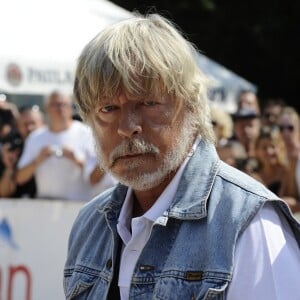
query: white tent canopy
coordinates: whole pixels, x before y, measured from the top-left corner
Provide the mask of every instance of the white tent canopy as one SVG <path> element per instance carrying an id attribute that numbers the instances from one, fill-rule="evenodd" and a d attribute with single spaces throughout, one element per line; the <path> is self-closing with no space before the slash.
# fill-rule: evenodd
<path id="1" fill-rule="evenodd" d="M 256 86 L 223 66 L 210 59 L 206 56 L 198 53 L 197 58 L 197 62 L 201 69 L 211 80 L 213 87 L 210 92 L 210 98 L 214 104 L 224 108 L 227 111 L 231 113 L 235 111 L 236 107 L 236 102 L 237 96 L 241 90 L 247 90 L 251 91 L 256 92 L 257 90 Z"/>
<path id="2" fill-rule="evenodd" d="M 55 89 L 59 89 L 70 93 L 72 90 L 76 60 L 85 44 L 107 25 L 131 16 L 130 12 L 106 0 L 53 0 L 49 1 L 37 0 L 0 0 L 0 35 L 1 39 L 0 56 L 0 92 L 18 95 L 46 95 Z M 235 104 L 235 98 L 238 91 L 242 89 L 250 89 L 255 90 L 255 86 L 218 64 L 199 53 L 197 57 L 200 66 L 207 75 L 214 79 L 216 87 L 212 92 L 212 99 L 232 111 Z"/>
<path id="3" fill-rule="evenodd" d="M 57 88 L 70 92 L 72 88 L 76 60 L 85 44 L 107 25 L 132 16 L 129 12 L 105 0 L 53 0 L 49 1 L 35 0 L 0 0 L 0 35 L 1 39 L 0 56 L 0 90 L 8 93 L 25 94 L 45 94 Z"/>

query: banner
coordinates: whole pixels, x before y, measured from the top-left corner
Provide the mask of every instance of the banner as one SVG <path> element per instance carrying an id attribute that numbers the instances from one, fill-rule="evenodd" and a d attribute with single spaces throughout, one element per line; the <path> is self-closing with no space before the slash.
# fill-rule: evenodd
<path id="1" fill-rule="evenodd" d="M 67 245 L 69 233 L 74 220 L 83 204 L 84 203 L 62 201 L 28 200 L 17 199 L 7 200 L 0 199 L 0 300 L 64 300 L 63 285 L 63 269 L 67 251 Z"/>
<path id="2" fill-rule="evenodd" d="M 0 57 L 0 85 L 2 92 L 17 94 L 36 94 L 43 95 L 48 94 L 57 89 L 67 93 L 71 94 L 73 89 L 74 77 L 75 59 L 73 65 L 65 63 L 58 63 L 54 61 L 52 65 L 50 58 L 47 62 L 43 61 L 38 63 L 33 60 L 24 61 L 21 59 L 16 58 L 12 59 L 8 57 Z"/>
<path id="3" fill-rule="evenodd" d="M 10 0 L 1 2 L 0 35 L 1 39 L 0 56 L 0 93 L 20 95 L 46 95 L 57 89 L 68 93 L 72 93 L 76 62 L 84 46 L 100 31 L 109 25 L 132 16 L 130 12 L 115 4 L 106 0 L 53 0 L 49 1 L 31 0 L 22 1 L 18 0 Z"/>

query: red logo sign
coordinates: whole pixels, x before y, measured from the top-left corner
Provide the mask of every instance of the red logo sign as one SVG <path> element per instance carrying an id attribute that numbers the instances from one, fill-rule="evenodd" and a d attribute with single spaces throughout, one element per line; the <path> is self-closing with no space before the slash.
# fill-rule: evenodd
<path id="1" fill-rule="evenodd" d="M 21 70 L 19 66 L 13 63 L 12 63 L 7 66 L 6 73 L 7 79 L 10 84 L 14 86 L 19 86 L 22 80 L 22 74 Z"/>

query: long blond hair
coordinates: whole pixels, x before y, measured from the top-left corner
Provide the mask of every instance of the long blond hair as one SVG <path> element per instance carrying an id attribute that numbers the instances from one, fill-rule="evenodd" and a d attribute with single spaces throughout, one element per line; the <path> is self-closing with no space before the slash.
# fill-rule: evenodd
<path id="1" fill-rule="evenodd" d="M 157 91 L 168 94 L 175 101 L 184 101 L 187 109 L 195 120 L 195 125 L 202 138 L 209 141 L 214 141 L 214 134 L 211 124 L 209 102 L 207 95 L 208 80 L 200 70 L 195 59 L 196 49 L 179 31 L 169 20 L 157 14 L 150 14 L 146 16 L 136 15 L 132 18 L 117 23 L 103 30 L 86 45 L 78 60 L 74 90 L 75 97 L 79 106 L 81 117 L 86 121 L 92 109 L 96 106 L 99 99 L 116 97 L 121 90 L 135 96 L 144 97 L 156 96 Z"/>

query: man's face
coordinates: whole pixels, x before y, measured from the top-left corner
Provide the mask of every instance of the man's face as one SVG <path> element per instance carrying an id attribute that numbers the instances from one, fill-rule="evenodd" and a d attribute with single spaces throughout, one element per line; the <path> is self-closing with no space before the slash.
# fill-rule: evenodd
<path id="1" fill-rule="evenodd" d="M 264 112 L 262 120 L 265 125 L 270 126 L 277 125 L 278 123 L 278 119 L 281 113 L 282 107 L 279 105 L 274 105 L 267 107 Z"/>
<path id="2" fill-rule="evenodd" d="M 44 124 L 42 117 L 39 113 L 39 112 L 32 110 L 27 110 L 20 114 L 20 118 L 19 123 L 20 121 L 19 127 L 20 125 L 20 131 L 23 137 L 24 138 L 25 138 L 33 131 L 43 126 Z"/>
<path id="3" fill-rule="evenodd" d="M 260 120 L 257 118 L 242 118 L 244 119 L 239 119 L 234 122 L 234 130 L 237 137 L 239 141 L 240 141 L 244 144 L 246 144 L 249 142 L 253 141 L 258 137 L 260 128 Z"/>
<path id="4" fill-rule="evenodd" d="M 162 183 L 171 172 L 176 170 L 187 155 L 195 136 L 192 131 L 191 126 L 191 118 L 186 117 L 185 109 L 183 105 L 175 102 L 169 97 L 160 96 L 153 99 L 142 99 L 129 96 L 122 92 L 120 95 L 113 99 L 105 99 L 99 100 L 99 104 L 91 116 L 91 123 L 98 146 L 99 157 L 100 163 L 105 170 L 113 174 L 120 182 L 137 190 L 148 190 Z"/>
<path id="5" fill-rule="evenodd" d="M 55 122 L 59 122 L 61 120 L 71 119 L 72 117 L 72 105 L 71 101 L 67 96 L 61 95 L 57 95 L 52 97 L 49 101 L 47 105 L 47 112 L 49 117 L 51 121 Z"/>
<path id="6" fill-rule="evenodd" d="M 259 106 L 257 98 L 255 94 L 251 92 L 246 92 L 241 94 L 238 101 L 238 105 L 240 109 L 245 108 L 250 108 L 254 110 L 258 113 L 260 112 Z"/>
<path id="7" fill-rule="evenodd" d="M 278 164 L 279 158 L 280 145 L 276 144 L 275 143 L 271 138 L 265 137 L 267 138 L 262 138 L 257 145 L 256 150 L 256 155 L 259 161 L 263 164 L 271 165 L 275 165 Z"/>

